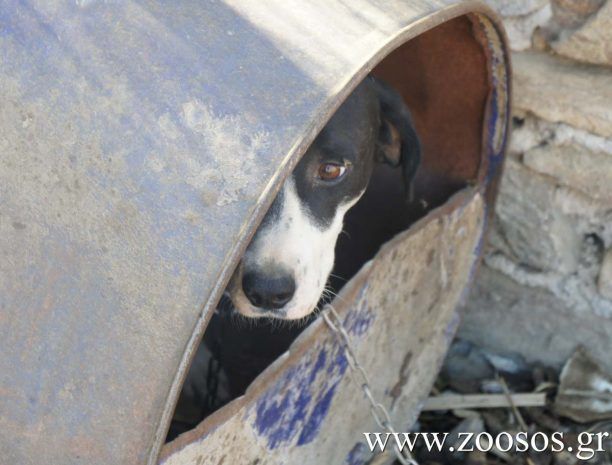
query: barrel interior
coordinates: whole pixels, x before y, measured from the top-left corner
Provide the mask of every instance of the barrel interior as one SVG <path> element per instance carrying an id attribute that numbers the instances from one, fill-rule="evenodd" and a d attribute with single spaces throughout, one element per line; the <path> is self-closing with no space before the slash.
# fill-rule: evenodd
<path id="1" fill-rule="evenodd" d="M 422 144 L 423 160 L 415 181 L 413 200 L 406 203 L 400 171 L 380 165 L 376 170 L 364 197 L 347 215 L 345 222 L 345 234 L 341 234 L 336 249 L 337 258 L 331 284 L 337 291 L 379 250 L 380 246 L 437 207 L 441 206 L 456 192 L 479 182 L 482 173 L 484 120 L 491 89 L 487 52 L 482 40 L 477 17 L 466 15 L 448 21 L 410 40 L 392 52 L 373 70 L 373 74 L 385 80 L 401 93 L 411 111 Z M 265 322 L 237 323 L 233 320 L 213 317 L 204 337 L 205 341 L 222 336 L 221 365 L 230 367 L 229 394 L 219 405 L 241 395 L 256 376 L 285 351 L 304 328 Z M 179 402 L 179 407 L 193 422 L 173 423 L 167 441 L 171 440 L 203 420 L 217 408 L 199 407 L 189 415 L 189 407 Z"/>
<path id="2" fill-rule="evenodd" d="M 381 245 L 435 208 L 441 206 L 455 192 L 478 181 L 482 154 L 484 113 L 490 86 L 486 56 L 482 45 L 475 36 L 477 21 L 469 15 L 451 20 L 411 40 L 391 53 L 373 70 L 373 74 L 383 79 L 401 93 L 411 112 L 422 146 L 423 161 L 415 180 L 413 202 L 405 203 L 403 196 L 403 185 L 398 171 L 379 164 L 364 198 L 347 214 L 345 230 L 349 233 L 341 236 L 337 248 L 338 259 L 334 274 L 349 279 L 368 260 L 372 258 Z"/>

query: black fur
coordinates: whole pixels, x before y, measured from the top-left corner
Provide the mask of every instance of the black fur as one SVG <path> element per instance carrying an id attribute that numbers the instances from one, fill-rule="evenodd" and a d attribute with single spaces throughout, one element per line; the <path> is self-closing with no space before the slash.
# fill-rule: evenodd
<path id="1" fill-rule="evenodd" d="M 390 124 L 399 132 L 401 144 L 401 158 L 397 161 L 401 164 L 406 196 L 410 201 L 413 181 L 421 161 L 421 145 L 412 120 L 411 114 L 399 93 L 380 79 L 370 77 L 369 80 L 376 93 L 380 104 L 381 120 L 382 126 L 379 141 L 389 144 L 390 131 L 386 125 Z"/>
<path id="2" fill-rule="evenodd" d="M 339 108 L 311 145 L 292 174 L 296 184 L 298 194 L 312 216 L 322 228 L 328 227 L 335 215 L 337 207 L 341 204 L 354 198 L 367 187 L 375 161 L 388 163 L 394 166 L 401 166 L 407 197 L 421 159 L 420 143 L 409 111 L 402 98 L 396 91 L 379 79 L 369 76 L 353 92 Z M 332 162 L 349 165 L 346 175 L 336 183 L 323 183 L 317 180 L 316 171 L 319 165 L 325 162 Z M 398 157 L 388 156 L 394 150 L 398 152 Z M 394 140 L 393 134 L 399 134 L 399 140 Z"/>

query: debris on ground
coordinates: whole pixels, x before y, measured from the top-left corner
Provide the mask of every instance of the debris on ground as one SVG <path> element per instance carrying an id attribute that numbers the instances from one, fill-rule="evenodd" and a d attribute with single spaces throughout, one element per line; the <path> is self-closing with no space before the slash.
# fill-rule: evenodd
<path id="1" fill-rule="evenodd" d="M 468 409 L 498 408 L 502 407 L 511 408 L 514 406 L 523 407 L 541 407 L 546 405 L 546 393 L 533 393 L 511 394 L 509 399 L 506 394 L 451 394 L 445 393 L 445 394 L 428 398 L 425 403 L 421 411 L 436 411 L 445 410 Z"/>
<path id="2" fill-rule="evenodd" d="M 587 463 L 595 465 L 612 465 L 612 377 L 581 348 L 575 351 L 561 371 L 535 363 L 527 363 L 520 355 L 494 353 L 463 340 L 456 340 L 452 345 L 436 383 L 415 427 L 416 431 L 424 433 L 449 433 L 443 451 L 428 450 L 422 440 L 413 454 L 420 465 L 571 465 Z M 475 447 L 469 451 L 460 451 L 459 433 L 473 433 L 472 442 L 480 435 L 480 445 L 485 447 L 486 453 Z M 523 434 L 529 446 L 527 451 L 516 451 L 516 437 Z M 562 441 L 562 447 L 551 442 L 554 432 Z M 549 445 L 543 448 L 544 436 Z"/>

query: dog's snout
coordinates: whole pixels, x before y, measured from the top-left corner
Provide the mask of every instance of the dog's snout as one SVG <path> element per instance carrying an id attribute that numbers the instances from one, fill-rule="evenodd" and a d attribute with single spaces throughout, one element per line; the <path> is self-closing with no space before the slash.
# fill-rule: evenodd
<path id="1" fill-rule="evenodd" d="M 266 273 L 258 271 L 249 271 L 244 273 L 242 281 L 243 291 L 252 305 L 259 308 L 269 310 L 278 310 L 285 306 L 292 298 L 295 292 L 295 280 L 288 272 L 280 272 Z"/>

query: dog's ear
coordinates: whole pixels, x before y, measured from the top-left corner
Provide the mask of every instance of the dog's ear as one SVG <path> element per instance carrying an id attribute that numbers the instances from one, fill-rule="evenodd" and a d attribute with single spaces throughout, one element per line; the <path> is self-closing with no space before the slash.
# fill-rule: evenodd
<path id="1" fill-rule="evenodd" d="M 377 147 L 377 160 L 395 166 L 401 166 L 407 199 L 412 200 L 412 183 L 421 160 L 421 148 L 418 136 L 414 127 L 410 113 L 400 94 L 382 81 L 370 75 L 369 79 L 380 103 L 380 111 L 381 119 Z"/>

